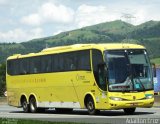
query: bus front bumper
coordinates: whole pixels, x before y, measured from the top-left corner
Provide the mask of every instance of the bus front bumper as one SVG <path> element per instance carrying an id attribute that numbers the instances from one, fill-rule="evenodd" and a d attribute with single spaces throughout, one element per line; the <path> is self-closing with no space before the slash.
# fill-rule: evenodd
<path id="1" fill-rule="evenodd" d="M 154 103 L 154 98 L 150 99 L 142 100 L 128 101 L 124 101 L 110 100 L 109 105 L 109 109 L 117 109 L 130 108 L 140 107 L 144 108 L 142 107 L 147 108 L 152 107 Z"/>

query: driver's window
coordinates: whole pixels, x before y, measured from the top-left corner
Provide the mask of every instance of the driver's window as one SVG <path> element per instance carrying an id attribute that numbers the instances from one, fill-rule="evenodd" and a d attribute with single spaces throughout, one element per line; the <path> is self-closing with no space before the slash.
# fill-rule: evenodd
<path id="1" fill-rule="evenodd" d="M 93 70 L 94 76 L 98 86 L 99 86 L 99 88 L 103 89 L 101 90 L 106 90 L 107 88 L 105 79 L 104 70 L 105 72 L 104 67 L 105 66 L 100 64 L 104 63 L 103 59 L 102 52 L 99 50 L 94 49 L 93 51 L 92 49 L 92 60 Z"/>

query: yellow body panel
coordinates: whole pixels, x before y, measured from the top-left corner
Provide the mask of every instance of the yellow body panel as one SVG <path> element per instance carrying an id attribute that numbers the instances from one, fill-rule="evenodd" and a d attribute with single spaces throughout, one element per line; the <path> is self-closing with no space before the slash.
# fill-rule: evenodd
<path id="1" fill-rule="evenodd" d="M 145 94 L 153 94 L 153 91 L 126 93 L 116 92 L 102 91 L 97 85 L 91 68 L 91 71 L 77 71 L 63 72 L 59 72 L 39 74 L 20 75 L 12 76 L 6 74 L 7 82 L 8 104 L 14 106 L 20 106 L 20 99 L 22 95 L 26 96 L 28 102 L 30 95 L 34 95 L 38 103 L 37 107 L 65 107 L 69 104 L 69 108 L 73 107 L 74 108 L 85 108 L 84 101 L 86 95 L 89 94 L 93 97 L 96 109 L 119 109 L 123 108 L 142 107 L 150 107 L 153 105 L 154 99 L 145 99 Z M 121 49 L 146 49 L 142 46 L 133 44 L 79 44 L 75 45 L 60 47 L 50 48 L 40 51 L 42 52 L 23 55 L 18 54 L 16 55 L 10 56 L 7 60 L 37 56 L 49 54 L 60 53 L 65 52 L 82 50 L 87 49 L 98 49 L 102 51 L 106 50 Z M 114 101 L 108 98 L 112 96 L 117 96 L 126 100 L 120 101 Z"/>

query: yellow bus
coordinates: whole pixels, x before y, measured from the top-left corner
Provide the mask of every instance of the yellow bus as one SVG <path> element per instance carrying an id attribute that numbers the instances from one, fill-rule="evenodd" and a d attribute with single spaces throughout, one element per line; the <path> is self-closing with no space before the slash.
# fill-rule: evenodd
<path id="1" fill-rule="evenodd" d="M 38 53 L 32 53 L 24 55 L 18 54 L 8 57 L 7 62 L 7 72 L 6 76 L 7 82 L 7 86 L 8 104 L 17 107 L 23 107 L 24 112 L 39 112 L 37 111 L 50 108 L 54 108 L 58 111 L 70 111 L 74 109 L 87 109 L 89 114 L 95 114 L 101 110 L 106 110 L 123 109 L 126 114 L 134 114 L 136 107 L 152 107 L 154 102 L 153 79 L 150 62 L 145 47 L 135 44 L 119 44 L 79 44 L 49 48 L 47 48 Z"/>

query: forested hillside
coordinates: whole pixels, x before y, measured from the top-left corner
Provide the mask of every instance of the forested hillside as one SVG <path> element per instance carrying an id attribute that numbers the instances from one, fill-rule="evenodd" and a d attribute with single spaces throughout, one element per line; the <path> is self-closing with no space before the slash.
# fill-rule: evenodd
<path id="1" fill-rule="evenodd" d="M 79 29 L 71 31 L 61 33 L 55 36 L 46 37 L 46 38 L 35 39 L 27 42 L 17 43 L 0 43 L 0 63 L 5 62 L 6 58 L 11 55 L 19 53 L 24 54 L 32 52 L 38 52 L 47 47 L 59 46 L 60 45 L 67 45 L 79 43 L 111 43 L 124 42 L 141 44 L 145 46 L 148 50 L 151 58 L 155 58 L 160 57 L 160 22 L 158 21 L 150 21 L 137 26 L 135 26 L 119 20 L 116 21 L 108 22 L 95 25 L 86 27 Z"/>

